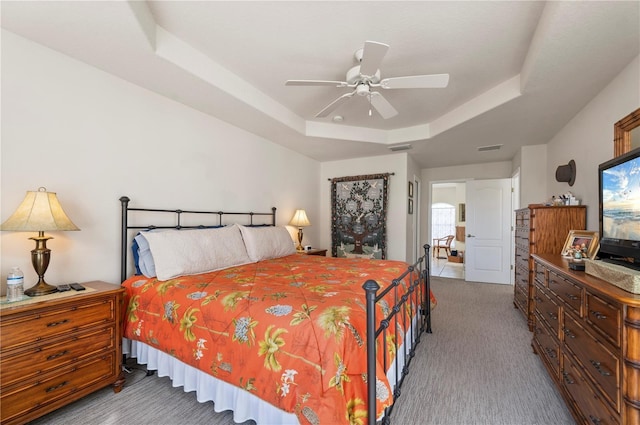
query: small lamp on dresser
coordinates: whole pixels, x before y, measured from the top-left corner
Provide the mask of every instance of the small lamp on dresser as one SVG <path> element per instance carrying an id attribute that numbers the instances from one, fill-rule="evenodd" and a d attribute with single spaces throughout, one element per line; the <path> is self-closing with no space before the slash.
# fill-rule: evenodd
<path id="1" fill-rule="evenodd" d="M 47 284 L 43 278 L 49 264 L 51 250 L 47 248 L 46 241 L 53 238 L 44 235 L 44 231 L 64 231 L 81 230 L 67 217 L 54 192 L 48 192 L 42 187 L 37 191 L 28 191 L 24 199 L 13 214 L 0 226 L 0 230 L 7 231 L 38 232 L 38 236 L 28 238 L 36 241 L 36 248 L 31 251 L 31 262 L 39 278 L 36 285 L 24 291 L 25 295 L 32 296 L 46 295 L 57 291 L 57 287 Z"/>
<path id="2" fill-rule="evenodd" d="M 303 228 L 311 225 L 307 217 L 306 213 L 304 209 L 299 209 L 295 211 L 295 212 L 293 217 L 289 223 L 289 225 L 293 226 L 298 227 L 298 244 L 296 248 L 299 251 L 303 251 L 302 243 L 303 235 Z"/>

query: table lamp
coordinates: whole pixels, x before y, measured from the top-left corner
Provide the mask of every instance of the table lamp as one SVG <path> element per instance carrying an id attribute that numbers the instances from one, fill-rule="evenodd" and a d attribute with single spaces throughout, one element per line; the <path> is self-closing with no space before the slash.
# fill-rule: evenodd
<path id="1" fill-rule="evenodd" d="M 48 192 L 42 187 L 35 191 L 28 191 L 24 199 L 15 212 L 0 226 L 0 230 L 7 231 L 37 231 L 39 236 L 28 238 L 36 241 L 36 248 L 31 251 L 31 260 L 34 268 L 39 277 L 38 283 L 34 286 L 25 290 L 24 293 L 29 296 L 37 296 L 49 294 L 57 291 L 57 287 L 47 284 L 43 278 L 49 264 L 51 251 L 46 246 L 46 241 L 53 238 L 44 235 L 44 231 L 62 231 L 81 230 L 67 217 L 54 192 Z"/>
<path id="2" fill-rule="evenodd" d="M 306 213 L 304 209 L 299 209 L 295 211 L 295 212 L 293 217 L 289 223 L 289 225 L 293 226 L 298 227 L 298 244 L 296 248 L 299 251 L 303 251 L 302 242 L 303 236 L 303 232 L 302 228 L 311 225 L 307 217 Z"/>

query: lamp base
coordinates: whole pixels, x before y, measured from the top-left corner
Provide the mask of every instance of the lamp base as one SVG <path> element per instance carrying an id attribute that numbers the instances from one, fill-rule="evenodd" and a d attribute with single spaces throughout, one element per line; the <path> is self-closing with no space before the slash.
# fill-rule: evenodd
<path id="1" fill-rule="evenodd" d="M 58 291 L 57 287 L 50 285 L 43 281 L 41 281 L 36 285 L 32 287 L 25 290 L 24 294 L 31 297 L 45 295 L 53 293 Z"/>

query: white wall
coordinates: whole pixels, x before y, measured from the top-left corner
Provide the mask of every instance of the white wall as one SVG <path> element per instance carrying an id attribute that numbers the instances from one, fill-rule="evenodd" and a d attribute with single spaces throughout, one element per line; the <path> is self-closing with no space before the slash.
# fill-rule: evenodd
<path id="1" fill-rule="evenodd" d="M 525 146 L 521 148 L 518 155 L 520 168 L 520 206 L 524 207 L 530 204 L 538 204 L 543 203 L 549 200 L 551 196 L 547 194 L 547 181 L 550 179 L 555 179 L 555 168 L 552 176 L 548 175 L 546 164 L 547 164 L 547 145 L 535 145 L 531 146 Z"/>
<path id="2" fill-rule="evenodd" d="M 388 194 L 387 225 L 387 259 L 409 261 L 407 251 L 407 222 L 408 218 L 407 207 L 408 180 L 407 175 L 407 153 L 397 153 L 388 155 L 327 162 L 321 164 L 321 176 L 320 199 L 321 210 L 320 239 L 321 247 L 331 249 L 331 184 L 330 179 L 342 177 L 384 173 L 396 173 L 389 178 Z"/>
<path id="3" fill-rule="evenodd" d="M 598 231 L 598 164 L 613 158 L 613 127 L 616 122 L 636 109 L 640 106 L 640 56 L 635 59 L 570 121 L 548 144 L 547 176 L 553 176 L 547 180 L 547 196 L 570 191 L 587 206 L 587 229 Z M 555 181 L 555 171 L 558 165 L 567 164 L 572 158 L 576 163 L 576 180 L 573 186 Z"/>
<path id="4" fill-rule="evenodd" d="M 23 199 L 26 192 L 42 186 L 58 194 L 59 199 L 69 216 L 82 231 L 76 232 L 50 232 L 54 239 L 47 243 L 53 254 L 46 278 L 51 284 L 98 279 L 119 284 L 120 195 L 128 195 L 132 200 L 132 206 L 221 210 L 269 211 L 272 206 L 278 207 L 278 224 L 287 224 L 296 208 L 305 208 L 312 222 L 320 220 L 320 163 L 216 119 L 10 33 L 2 31 L 2 73 L 1 206 L 1 221 L 6 220 Z M 25 274 L 25 286 L 30 286 L 38 279 L 30 262 L 30 252 L 35 246 L 28 233 L 0 232 L 1 250 L 0 273 L 3 285 L 11 266 L 20 266 Z M 305 244 L 320 245 L 320 227 L 305 228 Z"/>

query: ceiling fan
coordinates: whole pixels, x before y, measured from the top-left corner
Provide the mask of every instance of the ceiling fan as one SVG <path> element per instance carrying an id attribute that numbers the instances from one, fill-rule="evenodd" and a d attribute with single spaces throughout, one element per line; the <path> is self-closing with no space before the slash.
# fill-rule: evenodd
<path id="1" fill-rule="evenodd" d="M 412 76 L 394 77 L 381 79 L 379 67 L 390 45 L 373 41 L 366 41 L 363 48 L 355 51 L 355 57 L 359 64 L 347 71 L 346 81 L 308 80 L 287 80 L 285 85 L 292 86 L 334 86 L 340 88 L 350 88 L 354 90 L 339 97 L 319 112 L 315 117 L 325 117 L 355 95 L 367 97 L 372 107 L 385 119 L 392 118 L 398 114 L 397 110 L 377 91 L 372 91 L 372 88 L 395 89 L 442 88 L 448 86 L 449 74 L 416 75 Z M 371 108 L 368 114 L 371 115 Z"/>

